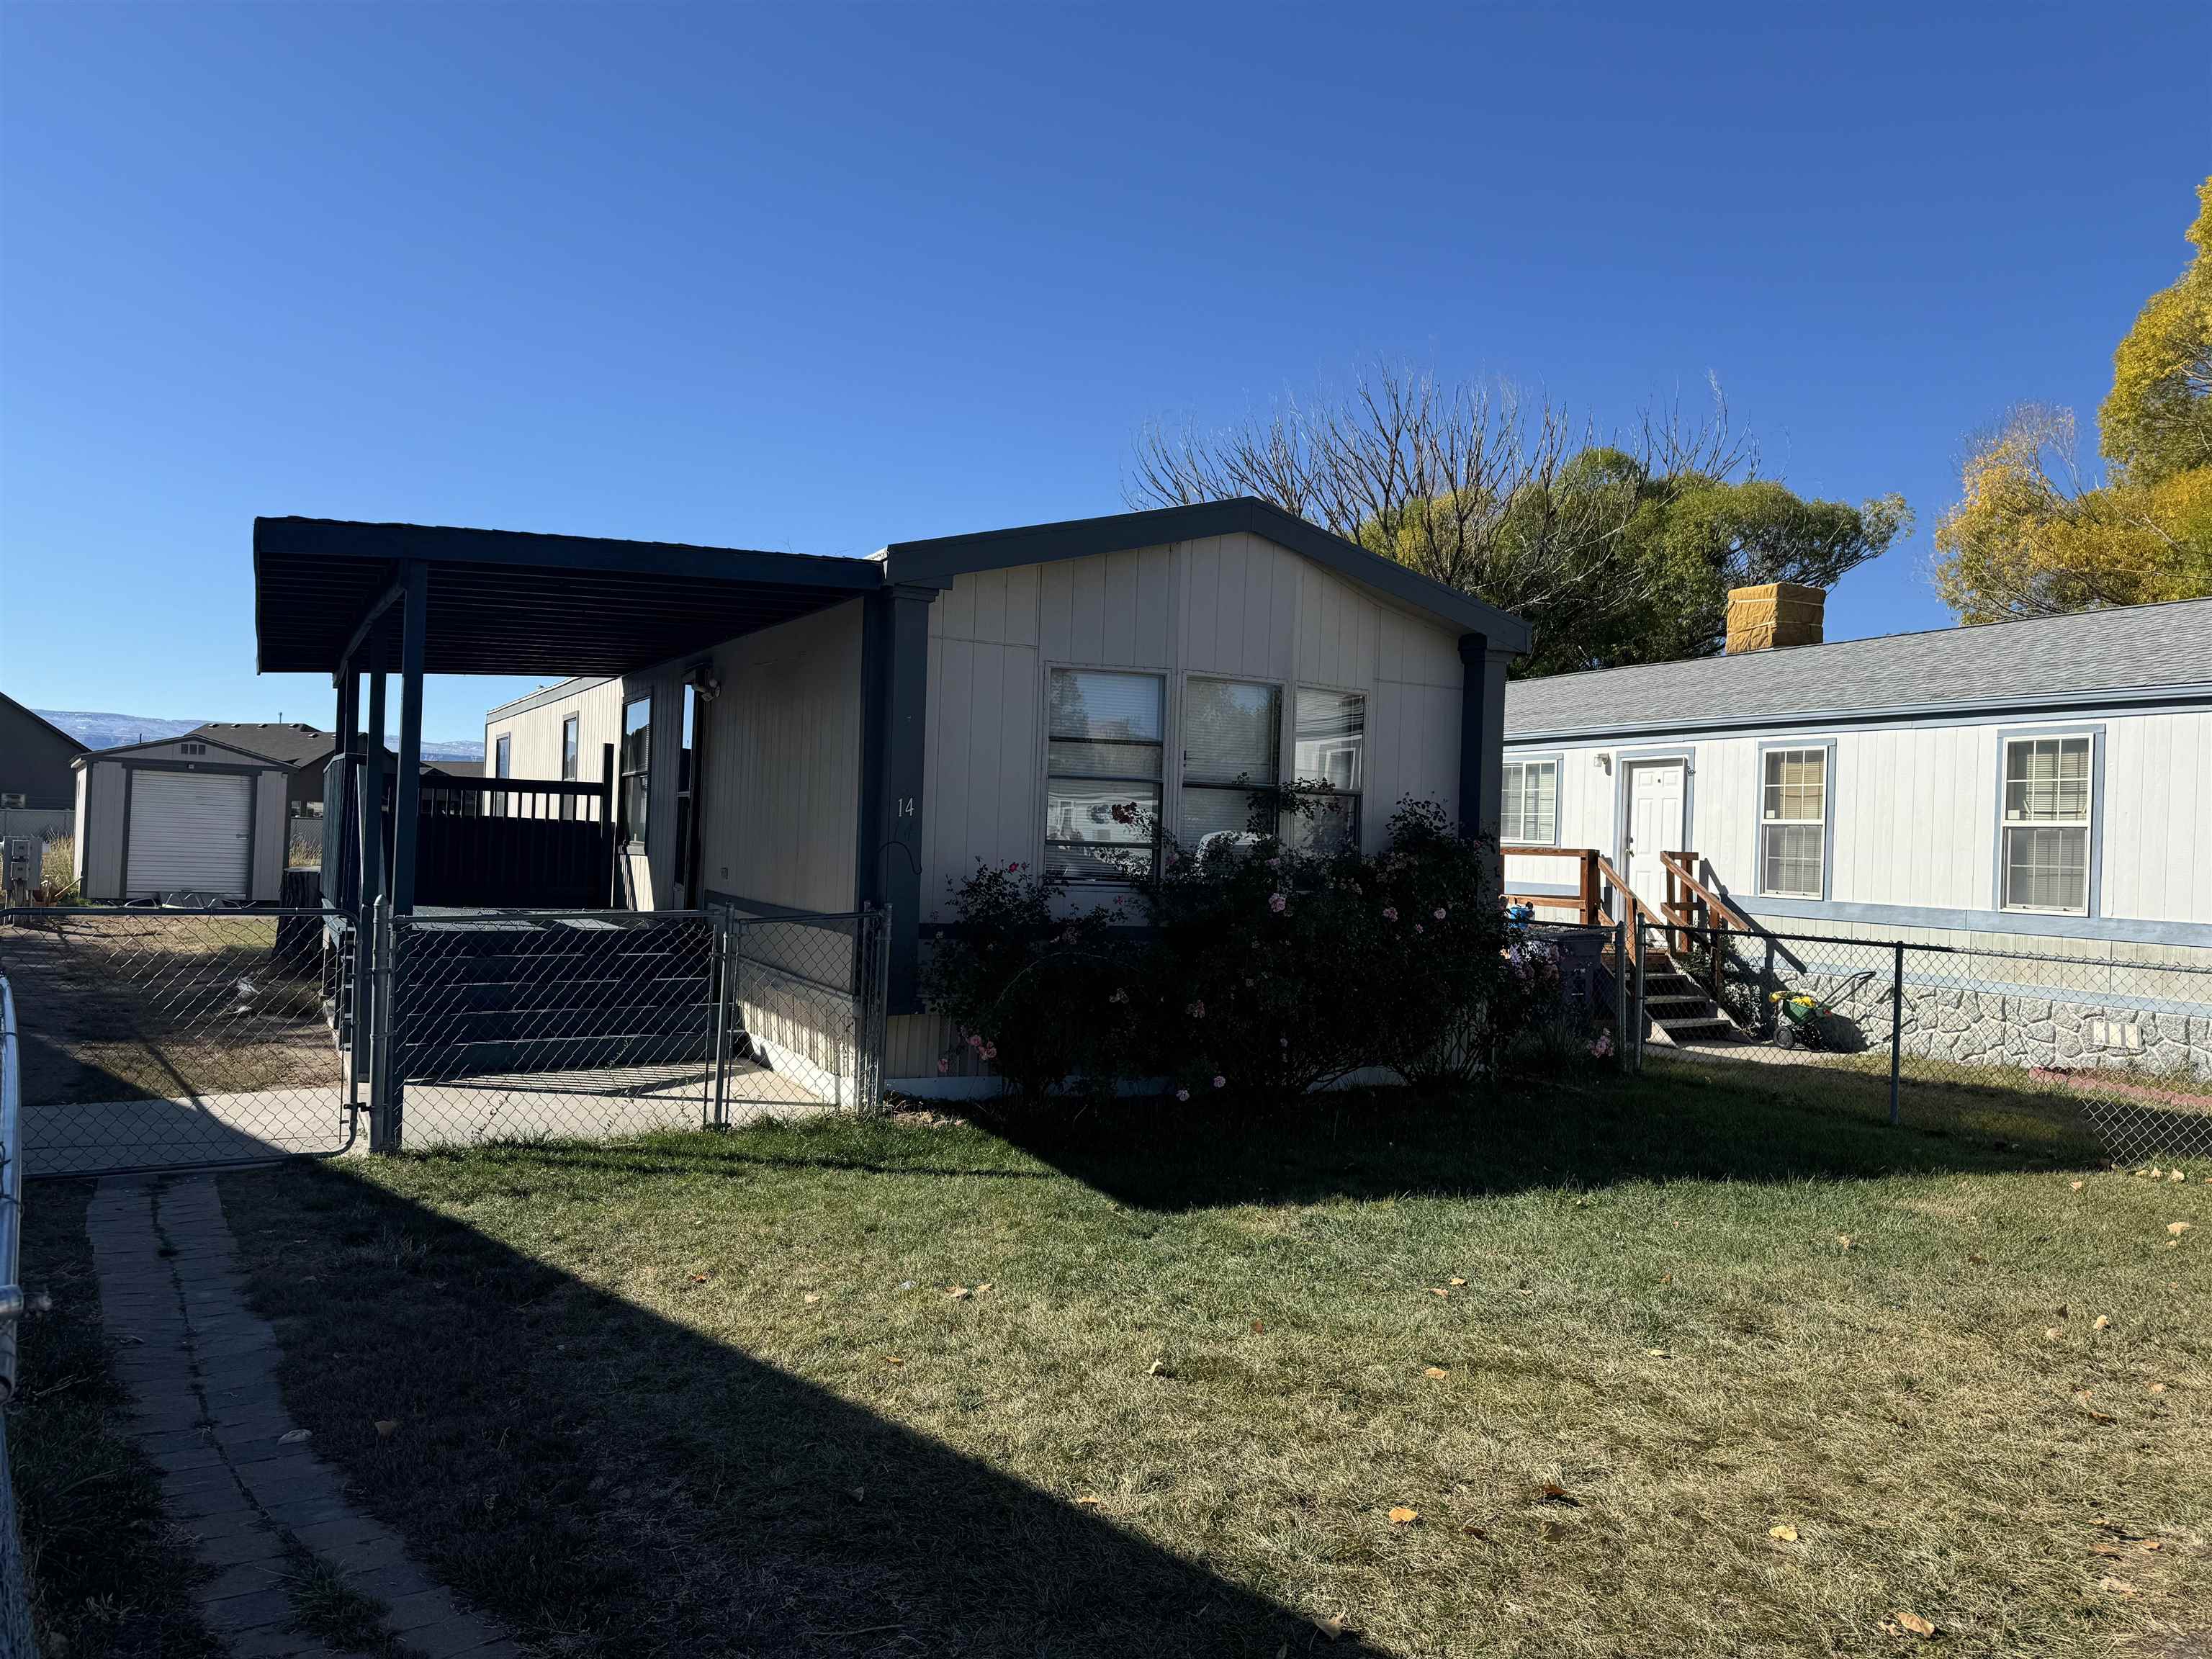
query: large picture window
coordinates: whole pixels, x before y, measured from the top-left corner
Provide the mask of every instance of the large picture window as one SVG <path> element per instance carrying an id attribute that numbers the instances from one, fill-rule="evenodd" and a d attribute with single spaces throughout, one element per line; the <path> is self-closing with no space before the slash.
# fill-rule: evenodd
<path id="1" fill-rule="evenodd" d="M 1049 674 L 1048 694 L 1048 775 L 1045 810 L 1045 861 L 1048 870 L 1075 881 L 1115 880 L 1149 872 L 1156 855 L 1163 771 L 1163 681 L 1156 675 L 1054 668 Z"/>
<path id="2" fill-rule="evenodd" d="M 1274 788 L 1279 782 L 1281 722 L 1280 689 L 1273 684 L 1193 678 L 1186 682 L 1182 707 L 1181 825 L 1182 841 L 1200 850 L 1225 838 L 1237 842 L 1255 833 L 1252 791 Z"/>
<path id="3" fill-rule="evenodd" d="M 643 843 L 647 836 L 649 790 L 653 706 L 650 693 L 628 700 L 624 704 L 620 757 L 620 836 L 631 843 Z"/>
<path id="4" fill-rule="evenodd" d="M 497 780 L 511 777 L 511 735 L 501 735 L 495 740 L 493 775 Z M 503 792 L 492 796 L 492 811 L 494 816 L 506 816 L 509 810 L 508 796 Z"/>
<path id="5" fill-rule="evenodd" d="M 1302 844 L 1359 846 L 1364 767 L 1364 696 L 1301 687 L 1295 696 L 1293 778 L 1297 784 L 1327 784 L 1333 793 L 1315 802 L 1311 817 L 1302 817 L 1292 825 L 1291 837 Z"/>
<path id="6" fill-rule="evenodd" d="M 1509 843 L 1552 845 L 1557 842 L 1559 763 L 1555 760 L 1506 760 L 1502 771 L 1501 841 Z"/>
<path id="7" fill-rule="evenodd" d="M 564 720 L 562 731 L 561 778 L 567 781 L 577 781 L 579 775 L 580 750 L 580 717 L 573 714 Z M 574 820 L 577 809 L 577 797 L 563 794 L 560 805 L 560 817 L 564 820 Z"/>
<path id="8" fill-rule="evenodd" d="M 2092 736 L 2076 735 L 2006 739 L 2002 775 L 2002 900 L 2004 908 L 2086 915 L 2089 903 L 2090 829 L 2093 803 Z"/>
<path id="9" fill-rule="evenodd" d="M 1765 750 L 1762 757 L 1759 891 L 1768 896 L 1821 898 L 1824 893 L 1829 750 L 1824 747 Z"/>

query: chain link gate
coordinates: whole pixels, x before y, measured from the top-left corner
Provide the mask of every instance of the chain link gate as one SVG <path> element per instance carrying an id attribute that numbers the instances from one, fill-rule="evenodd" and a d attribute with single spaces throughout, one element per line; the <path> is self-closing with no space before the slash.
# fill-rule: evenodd
<path id="1" fill-rule="evenodd" d="M 333 918 L 325 911 L 56 907 L 0 911 L 0 969 L 14 988 L 19 1019 L 24 1168 L 30 1177 L 206 1167 L 343 1152 L 353 1146 L 357 1090 L 332 1030 L 333 1012 L 346 994 Z"/>

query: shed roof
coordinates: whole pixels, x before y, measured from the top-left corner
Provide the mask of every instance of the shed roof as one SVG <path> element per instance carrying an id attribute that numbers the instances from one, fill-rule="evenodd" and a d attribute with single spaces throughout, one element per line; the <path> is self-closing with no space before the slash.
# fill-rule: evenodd
<path id="1" fill-rule="evenodd" d="M 295 768 L 326 757 L 336 750 L 337 735 L 304 723 L 290 722 L 264 723 L 207 722 L 183 735 L 194 738 L 211 738 Z"/>
<path id="2" fill-rule="evenodd" d="M 1717 727 L 1900 719 L 1936 714 L 2063 707 L 2164 694 L 2212 701 L 2212 599 L 1922 632 L 1517 681 L 1508 687 L 1504 726 L 1509 741 L 1656 733 Z"/>
<path id="3" fill-rule="evenodd" d="M 271 771 L 289 770 L 284 762 L 195 732 L 94 750 L 88 750 L 71 758 L 70 764 L 73 769 L 94 763 L 121 759 L 149 750 L 171 748 L 180 744 L 191 743 L 222 750 L 226 758 L 252 764 Z"/>

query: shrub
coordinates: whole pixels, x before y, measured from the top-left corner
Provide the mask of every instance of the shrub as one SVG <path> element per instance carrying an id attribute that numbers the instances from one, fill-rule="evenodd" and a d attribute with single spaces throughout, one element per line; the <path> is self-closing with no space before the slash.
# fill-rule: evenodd
<path id="1" fill-rule="evenodd" d="M 1072 1078 L 1092 1087 L 1110 1087 L 1116 1075 L 1127 1075 L 1138 1024 L 1135 954 L 1114 937 L 1115 912 L 1083 908 L 1063 915 L 1065 881 L 1014 863 L 1001 866 L 979 863 L 974 873 L 951 889 L 954 931 L 937 943 L 923 970 L 922 987 L 929 1008 L 949 1018 L 962 1046 L 992 1065 L 1024 1100 L 1040 1100 Z M 951 1069 L 950 1054 L 939 1060 L 940 1072 Z"/>

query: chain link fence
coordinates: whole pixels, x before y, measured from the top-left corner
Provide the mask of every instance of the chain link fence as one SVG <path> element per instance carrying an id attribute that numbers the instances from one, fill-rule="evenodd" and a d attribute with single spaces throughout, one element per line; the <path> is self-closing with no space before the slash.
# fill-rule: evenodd
<path id="1" fill-rule="evenodd" d="M 327 974 L 324 912 L 58 908 L 0 911 L 0 969 L 15 985 L 18 1009 L 23 1150 L 27 1174 L 36 1176 L 222 1164 L 342 1152 L 353 1143 L 352 1089 L 329 1018 L 335 990 Z"/>
<path id="2" fill-rule="evenodd" d="M 2212 1159 L 2212 963 L 2173 952 L 2130 959 L 1812 934 L 1775 934 L 1646 927 L 1647 964 L 1667 975 L 1673 994 L 1725 1018 L 1725 1028 L 1699 1030 L 1684 1047 L 1756 1059 L 1887 1072 L 1897 1092 L 1916 1082 L 1999 1090 L 2063 1103 L 2078 1114 L 2116 1164 Z M 1665 1030 L 1656 1000 L 1644 1031 Z"/>
<path id="3" fill-rule="evenodd" d="M 337 911 L 65 908 L 0 910 L 0 969 L 15 984 L 20 1008 L 25 1167 L 33 1177 L 216 1166 L 350 1151 L 421 1149 L 501 1139 L 593 1138 L 726 1124 L 773 1112 L 876 1109 L 881 1098 L 887 932 L 883 914 L 759 917 L 722 912 L 445 911 L 354 923 Z"/>

